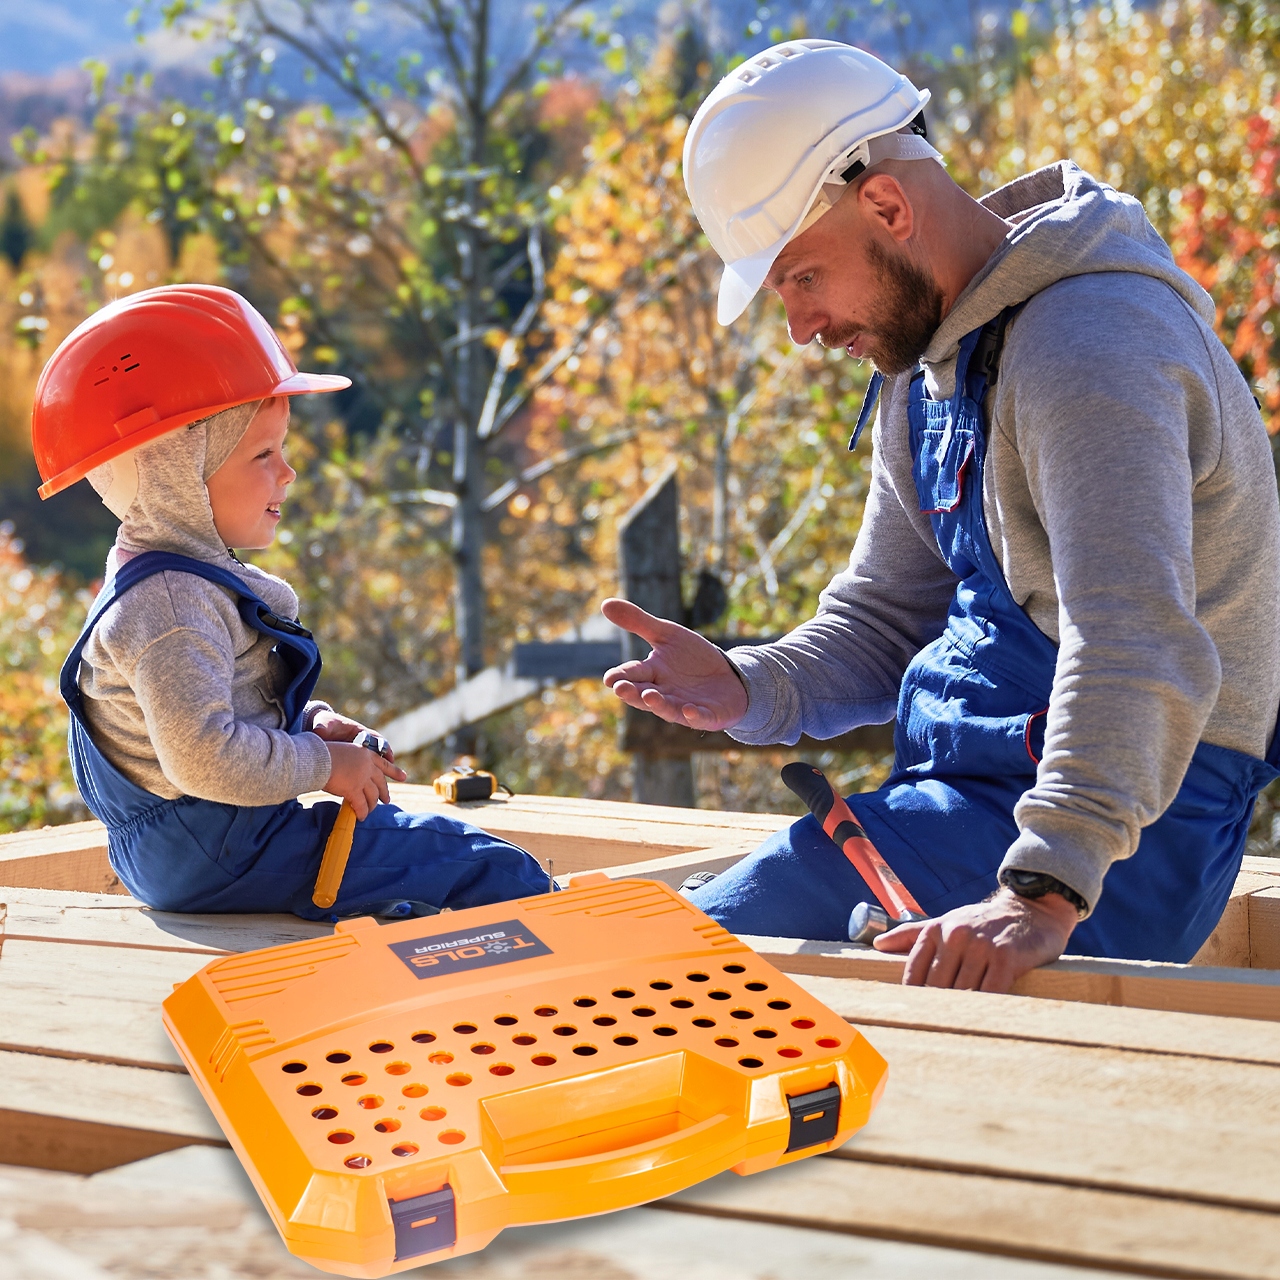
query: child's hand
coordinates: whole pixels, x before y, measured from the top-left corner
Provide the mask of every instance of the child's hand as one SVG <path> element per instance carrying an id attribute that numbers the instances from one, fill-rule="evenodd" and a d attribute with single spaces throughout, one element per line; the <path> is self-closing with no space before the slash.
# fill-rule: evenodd
<path id="1" fill-rule="evenodd" d="M 331 775 L 322 789 L 349 802 L 359 820 L 365 819 L 379 801 L 390 802 L 387 780 L 404 781 L 408 776 L 403 770 L 366 748 L 342 742 L 328 742 L 328 748 L 332 763 Z"/>
<path id="2" fill-rule="evenodd" d="M 320 711 L 314 716 L 310 730 L 326 742 L 353 742 L 359 733 L 366 731 L 367 727 L 335 712 L 329 711 Z M 389 750 L 387 758 L 394 759 L 394 753 Z"/>

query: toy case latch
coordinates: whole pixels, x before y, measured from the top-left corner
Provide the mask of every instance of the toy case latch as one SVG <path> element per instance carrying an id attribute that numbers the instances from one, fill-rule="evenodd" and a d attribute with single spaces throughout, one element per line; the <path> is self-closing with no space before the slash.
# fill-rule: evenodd
<path id="1" fill-rule="evenodd" d="M 816 1090 L 787 1098 L 791 1121 L 789 1139 L 786 1151 L 791 1152 L 831 1141 L 838 1133 L 841 1096 L 838 1084 L 834 1083 Z"/>
<path id="2" fill-rule="evenodd" d="M 455 1196 L 452 1188 L 446 1184 L 441 1190 L 399 1201 L 388 1200 L 394 1226 L 397 1261 L 452 1247 L 456 1242 Z"/>

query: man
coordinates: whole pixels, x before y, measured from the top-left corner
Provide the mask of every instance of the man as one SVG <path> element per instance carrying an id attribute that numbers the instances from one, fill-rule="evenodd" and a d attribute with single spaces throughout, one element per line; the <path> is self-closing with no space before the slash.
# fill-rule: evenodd
<path id="1" fill-rule="evenodd" d="M 1187 961 L 1216 925 L 1237 873 L 1256 792 L 1278 775 L 1275 732 L 1280 693 L 1280 509 L 1265 430 L 1244 379 L 1213 332 L 1211 299 L 1178 268 L 1138 204 L 1065 162 L 1022 178 L 976 202 L 954 184 L 924 137 L 924 94 L 871 55 L 829 41 L 780 44 L 737 68 L 708 97 L 688 130 L 685 180 L 702 227 L 726 264 L 720 291 L 720 322 L 732 323 L 762 284 L 782 298 L 792 336 L 873 360 L 877 370 L 860 430 L 882 381 L 869 498 L 850 564 L 823 592 L 817 616 L 775 644 L 723 653 L 696 634 L 613 600 L 604 613 L 654 646 L 648 658 L 613 669 L 605 680 L 624 701 L 679 723 L 760 744 L 826 736 L 896 716 L 894 773 L 880 790 L 849 799 L 868 834 L 933 920 L 884 934 L 881 950 L 910 951 L 904 982 L 998 990 L 1063 952 Z M 873 895 L 812 819 L 802 820 L 691 897 L 736 932 L 843 939 L 850 907 Z"/>

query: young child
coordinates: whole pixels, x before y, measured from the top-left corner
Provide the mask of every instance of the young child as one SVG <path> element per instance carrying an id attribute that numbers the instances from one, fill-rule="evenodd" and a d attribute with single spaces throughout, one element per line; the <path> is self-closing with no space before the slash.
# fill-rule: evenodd
<path id="1" fill-rule="evenodd" d="M 37 387 L 32 433 L 46 497 L 85 475 L 121 523 L 100 593 L 62 671 L 61 691 L 72 713 L 69 746 L 75 779 L 88 806 L 108 826 L 110 863 L 131 894 L 155 908 L 186 912 L 291 912 L 314 919 L 361 914 L 408 916 L 496 902 L 547 890 L 547 876 L 527 853 L 466 823 L 439 815 L 406 813 L 388 803 L 387 781 L 407 776 L 396 765 L 352 741 L 365 728 L 310 697 L 322 665 L 316 644 L 297 619 L 298 598 L 286 582 L 238 559 L 231 548 L 260 549 L 272 543 L 294 472 L 283 456 L 291 395 L 343 389 L 348 378 L 299 373 L 266 321 L 238 294 L 211 286 L 171 286 L 144 291 L 109 305 L 78 327 L 50 358 Z M 336 904 L 321 911 L 311 894 L 338 803 L 298 804 L 298 795 L 318 788 L 349 801 L 360 819 Z"/>

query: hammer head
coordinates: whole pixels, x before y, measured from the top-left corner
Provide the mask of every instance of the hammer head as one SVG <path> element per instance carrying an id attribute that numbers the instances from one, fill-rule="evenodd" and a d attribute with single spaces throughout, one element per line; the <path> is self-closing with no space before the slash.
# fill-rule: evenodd
<path id="1" fill-rule="evenodd" d="M 386 758 L 391 748 L 389 742 L 376 732 L 367 729 L 362 731 L 354 738 L 354 745 L 360 746 L 373 751 Z"/>
<path id="2" fill-rule="evenodd" d="M 880 935 L 888 931 L 891 925 L 887 912 L 880 906 L 859 901 L 852 909 L 848 925 L 848 937 L 851 942 L 869 945 Z"/>

